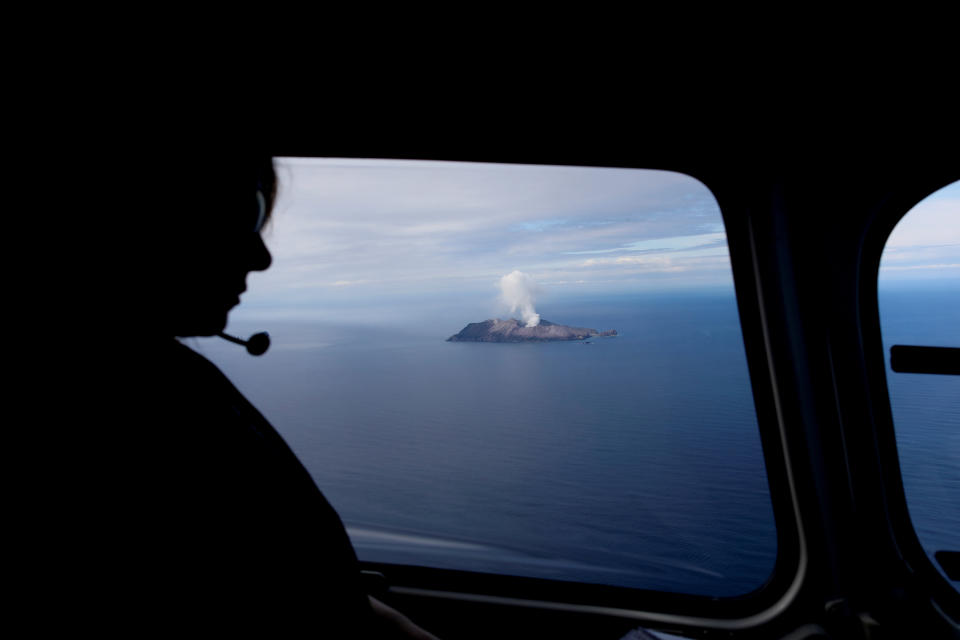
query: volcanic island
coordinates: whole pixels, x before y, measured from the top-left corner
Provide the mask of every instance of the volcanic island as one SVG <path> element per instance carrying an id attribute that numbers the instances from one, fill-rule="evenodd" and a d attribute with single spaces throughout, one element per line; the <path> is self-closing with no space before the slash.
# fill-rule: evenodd
<path id="1" fill-rule="evenodd" d="M 516 319 L 501 320 L 497 319 L 489 319 L 482 322 L 470 323 L 458 333 L 446 340 L 452 342 L 490 342 L 511 343 L 534 342 L 569 341 L 584 340 L 588 338 L 617 336 L 617 330 L 600 331 L 593 329 L 555 324 L 543 319 L 534 326 L 529 326 Z"/>

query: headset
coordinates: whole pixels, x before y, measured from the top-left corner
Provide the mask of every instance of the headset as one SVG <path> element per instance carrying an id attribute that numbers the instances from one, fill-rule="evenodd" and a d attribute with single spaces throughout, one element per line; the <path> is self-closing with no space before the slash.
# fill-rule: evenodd
<path id="1" fill-rule="evenodd" d="M 246 340 L 226 334 L 221 331 L 216 334 L 220 337 L 230 342 L 244 346 L 249 354 L 255 356 L 259 356 L 263 354 L 269 349 L 270 343 L 270 338 L 268 332 L 263 332 L 255 333 Z M 257 218 L 254 230 L 255 233 L 260 233 L 266 219 L 267 209 L 263 188 L 258 177 L 256 194 L 257 202 Z"/>

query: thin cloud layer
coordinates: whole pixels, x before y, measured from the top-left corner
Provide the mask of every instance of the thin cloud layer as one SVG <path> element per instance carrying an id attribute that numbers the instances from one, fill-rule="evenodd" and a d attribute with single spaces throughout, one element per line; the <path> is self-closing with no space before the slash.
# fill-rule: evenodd
<path id="1" fill-rule="evenodd" d="M 280 159 L 280 194 L 266 241 L 275 258 L 270 271 L 251 275 L 245 306 L 292 308 L 321 307 L 349 299 L 360 305 L 384 296 L 426 299 L 443 294 L 470 294 L 494 298 L 501 277 L 518 269 L 543 285 L 545 295 L 595 291 L 609 293 L 690 286 L 728 286 L 732 280 L 722 219 L 715 198 L 703 184 L 688 176 L 666 171 L 434 162 L 326 159 Z M 891 239 L 883 267 L 907 274 L 923 274 L 925 265 L 960 263 L 956 250 L 960 240 L 956 216 L 960 187 L 927 203 L 938 232 L 897 229 Z"/>
<path id="2" fill-rule="evenodd" d="M 730 280 L 722 222 L 714 197 L 701 183 L 685 175 L 665 171 L 401 161 L 284 159 L 279 162 L 281 187 L 273 224 L 266 239 L 275 259 L 269 272 L 252 275 L 249 299 L 257 304 L 322 304 L 332 296 L 406 292 L 415 296 L 441 291 L 484 291 L 497 285 L 502 275 L 519 269 L 549 286 L 614 287 L 619 279 L 627 287 L 668 286 L 663 275 L 697 272 L 700 280 L 721 284 Z M 643 274 L 659 273 L 661 278 L 644 280 Z M 704 263 L 705 252 L 715 260 Z"/>
<path id="3" fill-rule="evenodd" d="M 953 279 L 960 285 L 960 180 L 934 193 L 913 207 L 901 220 L 888 238 L 881 260 L 880 271 L 880 284 L 890 280 Z"/>

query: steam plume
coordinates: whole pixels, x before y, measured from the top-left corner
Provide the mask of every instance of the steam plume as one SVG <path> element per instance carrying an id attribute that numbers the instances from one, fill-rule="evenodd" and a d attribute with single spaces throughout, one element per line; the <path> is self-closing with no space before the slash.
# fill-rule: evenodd
<path id="1" fill-rule="evenodd" d="M 526 323 L 526 327 L 536 327 L 540 321 L 540 315 L 536 313 L 534 309 L 536 286 L 533 280 L 528 274 L 516 270 L 500 279 L 501 298 L 510 308 L 511 313 L 519 311 L 522 320 Z"/>

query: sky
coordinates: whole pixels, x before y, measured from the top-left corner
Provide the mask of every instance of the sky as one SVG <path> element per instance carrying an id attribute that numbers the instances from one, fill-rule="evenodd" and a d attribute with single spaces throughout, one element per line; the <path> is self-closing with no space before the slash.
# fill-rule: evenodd
<path id="1" fill-rule="evenodd" d="M 700 182 L 683 174 L 661 171 L 440 162 L 335 159 L 279 159 L 280 190 L 272 221 L 263 236 L 275 259 L 270 271 L 251 275 L 243 304 L 258 307 L 292 307 L 303 309 L 395 298 L 471 297 L 495 307 L 500 279 L 515 270 L 530 275 L 543 299 L 583 294 L 698 286 L 729 286 L 732 279 L 720 212 L 712 193 Z"/>
<path id="2" fill-rule="evenodd" d="M 651 170 L 350 159 L 286 159 L 278 159 L 279 197 L 264 238 L 275 259 L 269 271 L 250 275 L 243 305 L 247 311 L 287 313 L 334 312 L 348 308 L 353 314 L 390 312 L 402 300 L 424 305 L 464 304 L 484 317 L 504 317 L 497 286 L 503 276 L 518 270 L 536 283 L 537 307 L 573 296 L 624 294 L 647 291 L 730 286 L 732 279 L 721 214 L 713 194 L 698 180 L 679 173 Z M 960 182 L 923 201 L 894 232 L 884 256 L 882 273 L 902 280 L 943 274 L 945 270 L 957 278 L 960 259 Z"/>
<path id="3" fill-rule="evenodd" d="M 949 279 L 960 283 L 960 180 L 935 192 L 916 205 L 902 218 L 888 238 L 881 260 L 880 271 L 880 283 L 936 279 Z"/>

